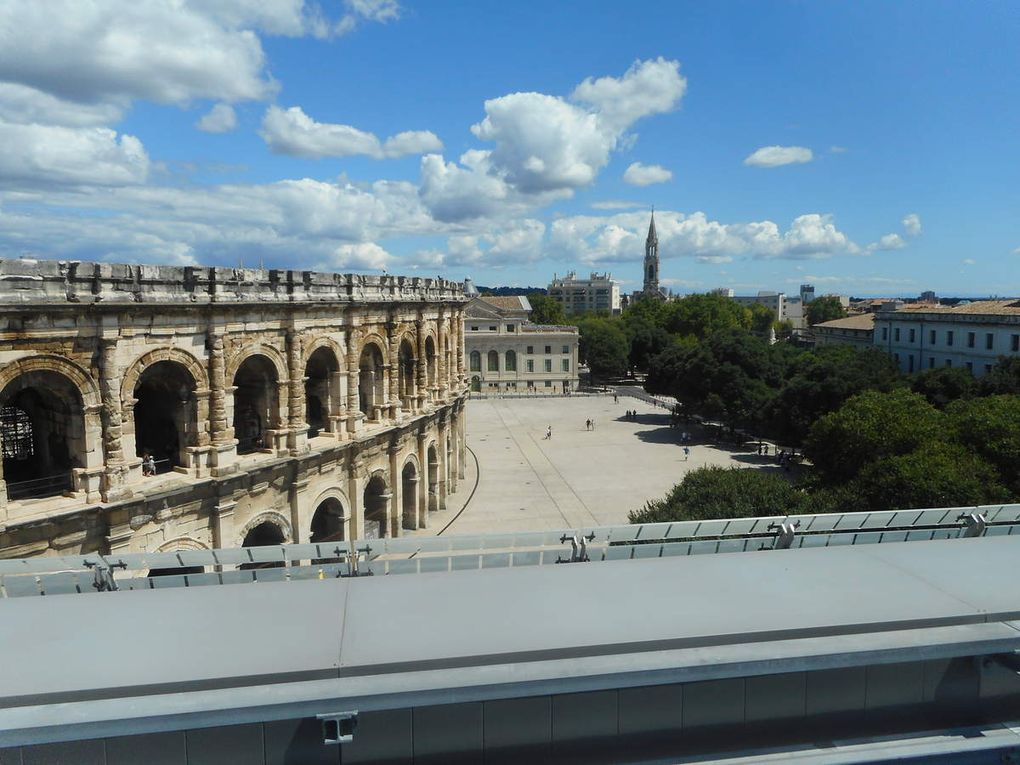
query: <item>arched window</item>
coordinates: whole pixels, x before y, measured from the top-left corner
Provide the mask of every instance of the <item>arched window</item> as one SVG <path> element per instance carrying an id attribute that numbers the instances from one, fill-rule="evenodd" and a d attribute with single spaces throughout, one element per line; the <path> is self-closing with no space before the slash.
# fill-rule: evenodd
<path id="1" fill-rule="evenodd" d="M 359 399 L 360 409 L 370 420 L 375 418 L 375 410 L 383 405 L 383 354 L 375 343 L 369 343 L 364 348 L 361 355 L 359 365 Z"/>
<path id="2" fill-rule="evenodd" d="M 146 368 L 139 378 L 133 393 L 136 400 L 134 411 L 136 456 L 153 458 L 157 472 L 165 472 L 186 464 L 186 447 L 195 445 L 197 414 L 194 392 L 196 383 L 186 368 L 176 361 L 160 361 Z"/>
<path id="3" fill-rule="evenodd" d="M 479 351 L 475 350 L 470 353 L 470 371 L 475 372 L 481 372 L 481 355 Z"/>
<path id="4" fill-rule="evenodd" d="M 492 350 L 488 352 L 487 359 L 487 371 L 492 372 L 499 372 L 499 356 L 498 351 Z"/>
<path id="5" fill-rule="evenodd" d="M 237 454 L 246 454 L 271 446 L 267 440 L 267 431 L 279 426 L 279 411 L 276 368 L 266 356 L 253 355 L 243 362 L 234 376 L 234 410 L 233 425 L 238 443 Z"/>
<path id="6" fill-rule="evenodd" d="M 419 479 L 415 465 L 411 462 L 406 462 L 402 472 L 402 511 L 403 529 L 418 529 L 418 504 L 417 499 Z"/>
<path id="7" fill-rule="evenodd" d="M 375 474 L 365 486 L 363 501 L 365 522 L 364 537 L 368 539 L 376 539 L 391 536 L 388 527 L 389 502 L 393 498 L 385 480 L 380 474 Z"/>
<path id="8" fill-rule="evenodd" d="M 339 364 L 335 353 L 329 347 L 320 347 L 314 351 L 307 362 L 305 372 L 305 383 L 306 423 L 309 427 L 308 438 L 316 437 L 322 431 L 329 431 L 331 427 L 330 417 L 336 415 L 339 410 L 341 398 Z"/>
<path id="9" fill-rule="evenodd" d="M 312 518 L 311 527 L 310 542 L 315 543 L 335 541 L 344 541 L 346 537 L 346 522 L 344 509 L 339 499 L 334 498 L 328 498 L 319 504 Z"/>
<path id="10" fill-rule="evenodd" d="M 515 351 L 511 350 L 508 350 L 505 355 L 505 371 L 512 372 L 517 372 L 517 359 Z"/>

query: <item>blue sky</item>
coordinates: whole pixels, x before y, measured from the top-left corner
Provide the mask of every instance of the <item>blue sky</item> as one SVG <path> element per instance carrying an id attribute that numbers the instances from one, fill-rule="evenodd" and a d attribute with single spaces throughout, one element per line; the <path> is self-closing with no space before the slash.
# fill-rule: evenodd
<path id="1" fill-rule="evenodd" d="M 0 256 L 84 259 L 442 275 L 487 284 L 545 285 L 554 272 L 611 271 L 629 290 L 638 287 L 649 208 L 655 205 L 664 283 L 680 293 L 728 286 L 744 293 L 766 288 L 794 292 L 802 280 L 820 290 L 856 294 L 1020 294 L 1020 10 L 1016 3 L 864 2 L 583 3 L 246 0 L 9 1 L 0 8 Z"/>

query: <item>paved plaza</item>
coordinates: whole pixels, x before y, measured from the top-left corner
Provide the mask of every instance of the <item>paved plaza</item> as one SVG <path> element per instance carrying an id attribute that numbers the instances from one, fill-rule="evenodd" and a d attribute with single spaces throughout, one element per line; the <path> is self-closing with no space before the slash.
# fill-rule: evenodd
<path id="1" fill-rule="evenodd" d="M 663 409 L 624 395 L 615 403 L 610 395 L 522 399 L 473 399 L 467 405 L 467 444 L 477 458 L 478 468 L 469 454 L 466 477 L 446 510 L 432 515 L 430 528 L 420 533 L 434 534 L 443 530 L 448 534 L 475 534 L 511 531 L 556 529 L 628 523 L 627 512 L 641 507 L 646 500 L 660 498 L 690 470 L 706 465 L 749 467 L 772 465 L 769 460 L 740 449 L 717 447 L 694 432 L 690 458 L 685 462 L 679 431 L 669 428 L 670 415 Z M 637 410 L 636 422 L 624 418 L 626 410 Z M 586 430 L 586 419 L 594 419 L 594 430 Z M 468 501 L 477 476 L 477 490 Z M 544 437 L 551 424 L 552 438 Z"/>

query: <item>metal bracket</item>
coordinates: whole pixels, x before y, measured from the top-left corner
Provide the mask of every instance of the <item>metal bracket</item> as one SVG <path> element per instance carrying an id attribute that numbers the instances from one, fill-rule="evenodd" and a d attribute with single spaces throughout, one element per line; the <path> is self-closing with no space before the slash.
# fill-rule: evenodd
<path id="1" fill-rule="evenodd" d="M 958 517 L 956 521 L 963 521 L 965 526 L 964 538 L 984 536 L 987 526 L 987 521 L 984 514 L 972 513 L 970 514 L 963 514 Z"/>
<path id="2" fill-rule="evenodd" d="M 316 716 L 322 727 L 323 745 L 338 745 L 351 742 L 358 727 L 358 710 L 344 712 L 321 714 Z"/>
<path id="3" fill-rule="evenodd" d="M 560 539 L 561 544 L 569 541 L 572 547 L 570 559 L 557 558 L 556 563 L 565 563 L 590 562 L 590 558 L 587 551 L 587 543 L 595 540 L 595 533 L 593 531 L 588 535 L 563 535 Z"/>
<path id="4" fill-rule="evenodd" d="M 113 570 L 118 568 L 126 570 L 127 566 L 122 560 L 115 563 L 109 563 L 103 556 L 99 555 L 99 561 L 83 561 L 85 568 L 93 570 L 93 581 L 92 585 L 95 590 L 99 592 L 110 591 L 117 591 L 118 587 L 113 574 Z"/>
<path id="5" fill-rule="evenodd" d="M 772 549 L 789 549 L 792 545 L 796 535 L 796 531 L 800 524 L 800 520 L 792 523 L 769 524 L 767 529 L 775 532 L 775 537 L 773 543 Z"/>

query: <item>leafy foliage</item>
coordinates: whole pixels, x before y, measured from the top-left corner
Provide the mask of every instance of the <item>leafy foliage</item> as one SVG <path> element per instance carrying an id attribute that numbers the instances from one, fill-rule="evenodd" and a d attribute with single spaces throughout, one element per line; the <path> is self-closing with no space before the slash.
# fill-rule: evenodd
<path id="1" fill-rule="evenodd" d="M 982 395 L 990 395 L 1005 394 L 1020 395 L 1020 357 L 1008 357 L 1004 356 L 999 358 L 998 362 L 980 381 L 980 391 Z"/>
<path id="2" fill-rule="evenodd" d="M 640 523 L 780 515 L 801 512 L 806 500 L 806 496 L 781 476 L 756 470 L 712 466 L 693 470 L 662 499 L 648 502 L 642 509 L 630 512 L 629 518 L 632 523 Z"/>
<path id="3" fill-rule="evenodd" d="M 750 310 L 731 299 L 716 294 L 695 294 L 678 301 L 667 304 L 665 311 L 665 330 L 675 334 L 702 338 L 719 331 L 731 329 L 749 330 L 751 326 L 751 314 Z"/>
<path id="4" fill-rule="evenodd" d="M 629 346 L 627 337 L 617 321 L 611 318 L 583 318 L 579 323 L 580 334 L 579 351 L 581 358 L 589 367 L 592 377 L 601 379 L 622 376 L 628 369 Z"/>
<path id="5" fill-rule="evenodd" d="M 924 396 L 934 406 L 943 409 L 950 403 L 959 399 L 968 398 L 975 394 L 979 386 L 970 371 L 960 367 L 940 367 L 940 368 L 925 370 L 915 374 L 910 381 L 911 390 Z"/>
<path id="6" fill-rule="evenodd" d="M 1020 396 L 1010 395 L 998 395 L 953 402 L 946 410 L 953 434 L 960 444 L 971 453 L 978 455 L 997 469 L 1002 481 L 1016 493 L 1020 495 Z"/>
<path id="7" fill-rule="evenodd" d="M 530 320 L 536 324 L 559 325 L 564 325 L 568 323 L 561 304 L 556 299 L 540 293 L 533 293 L 526 296 L 532 308 Z"/>
<path id="8" fill-rule="evenodd" d="M 838 296 L 823 296 L 814 299 L 805 306 L 805 314 L 807 322 L 810 326 L 828 321 L 847 317 L 847 313 L 841 304 Z"/>

